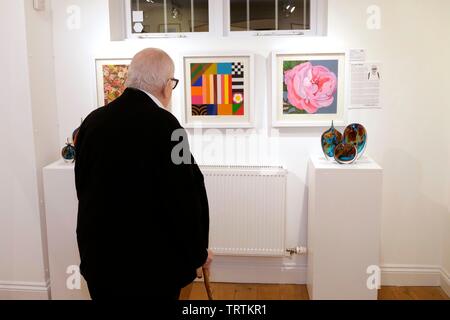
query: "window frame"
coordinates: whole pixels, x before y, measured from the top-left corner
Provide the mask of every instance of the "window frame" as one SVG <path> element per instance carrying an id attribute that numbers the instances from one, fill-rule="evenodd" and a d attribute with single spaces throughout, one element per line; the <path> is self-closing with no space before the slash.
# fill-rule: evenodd
<path id="1" fill-rule="evenodd" d="M 247 30 L 249 31 L 231 31 L 231 11 L 230 0 L 224 0 L 224 36 L 240 37 L 257 36 L 284 36 L 282 35 L 291 36 L 295 35 L 302 36 L 322 36 L 326 35 L 328 12 L 328 0 L 311 0 L 310 10 L 311 8 L 310 23 L 310 30 L 279 30 L 257 31 Z M 277 0 L 275 14 L 277 20 L 278 6 L 278 0 Z"/>
<path id="2" fill-rule="evenodd" d="M 131 0 L 124 0 L 123 2 L 125 17 L 124 21 L 125 25 L 125 36 L 126 40 L 157 38 L 204 38 L 210 36 L 240 37 L 259 36 L 327 36 L 328 10 L 328 0 L 312 0 L 311 5 L 310 30 L 282 30 L 260 31 L 230 31 L 230 0 L 208 0 L 209 32 L 191 32 L 169 33 L 142 33 L 138 34 L 132 32 L 131 9 Z"/>
<path id="3" fill-rule="evenodd" d="M 126 29 L 126 39 L 135 39 L 158 38 L 177 38 L 196 37 L 201 37 L 211 34 L 211 22 L 213 18 L 212 1 L 208 0 L 208 17 L 209 31 L 193 32 L 188 32 L 152 33 L 132 33 L 132 17 L 131 4 L 133 0 L 124 0 L 124 6 Z M 165 22 L 167 25 L 167 18 Z"/>

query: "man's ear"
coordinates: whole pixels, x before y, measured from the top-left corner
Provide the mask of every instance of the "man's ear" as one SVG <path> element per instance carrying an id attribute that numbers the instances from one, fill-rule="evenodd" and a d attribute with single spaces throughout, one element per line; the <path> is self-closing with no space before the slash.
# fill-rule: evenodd
<path id="1" fill-rule="evenodd" d="M 167 99 L 168 98 L 171 96 L 171 85 L 170 81 L 168 81 L 165 86 L 163 90 L 163 97 Z"/>

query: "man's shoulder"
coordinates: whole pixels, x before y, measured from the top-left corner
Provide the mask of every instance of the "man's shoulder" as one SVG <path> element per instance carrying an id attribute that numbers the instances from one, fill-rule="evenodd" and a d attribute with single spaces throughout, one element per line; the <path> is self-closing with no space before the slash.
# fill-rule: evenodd
<path id="1" fill-rule="evenodd" d="M 115 105 L 127 108 L 130 104 L 139 107 L 135 110 L 139 110 L 139 114 L 145 117 L 148 116 L 144 121 L 150 121 L 157 122 L 154 124 L 160 124 L 160 125 L 170 129 L 177 129 L 182 128 L 181 124 L 175 116 L 170 112 L 165 109 L 160 107 L 158 103 L 147 93 L 139 89 L 133 88 L 127 88 L 123 95 L 122 95 L 110 105 L 116 106 Z"/>
<path id="2" fill-rule="evenodd" d="M 84 119 L 79 129 L 79 137 L 84 136 L 88 131 L 92 131 L 90 129 L 94 128 L 98 126 L 98 123 L 100 123 L 104 117 L 105 107 L 101 107 L 94 110 L 87 115 Z"/>
<path id="3" fill-rule="evenodd" d="M 164 109 L 158 107 L 157 110 L 158 113 L 161 120 L 162 119 L 165 123 L 165 124 L 168 128 L 173 130 L 180 129 L 184 129 L 177 118 L 170 112 Z"/>
<path id="4" fill-rule="evenodd" d="M 146 127 L 156 130 L 172 131 L 181 130 L 185 131 L 178 119 L 170 112 L 156 105 L 156 103 L 149 99 L 153 105 L 153 106 L 142 105 L 137 108 L 131 108 L 136 111 L 136 115 L 141 119 L 136 125 L 140 123 L 146 123 Z M 119 121 L 121 112 L 117 112 L 117 110 L 124 110 L 128 107 L 129 101 L 120 98 L 106 106 L 101 107 L 94 110 L 87 116 L 83 122 L 83 127 L 96 127 L 113 118 Z M 136 103 L 133 107 L 137 107 Z M 108 112 L 109 108 L 112 112 Z"/>
<path id="5" fill-rule="evenodd" d="M 106 109 L 105 105 L 94 110 L 89 114 L 88 115 L 83 122 L 83 123 L 87 124 L 90 123 L 95 122 L 101 119 L 104 115 Z"/>

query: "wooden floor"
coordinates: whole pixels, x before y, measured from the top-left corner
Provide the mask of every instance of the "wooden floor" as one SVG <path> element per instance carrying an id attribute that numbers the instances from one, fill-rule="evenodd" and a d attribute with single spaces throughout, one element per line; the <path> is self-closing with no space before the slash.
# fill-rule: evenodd
<path id="1" fill-rule="evenodd" d="M 211 286 L 215 300 L 309 300 L 309 296 L 305 285 L 283 285 L 247 284 L 212 283 Z M 440 287 L 383 287 L 379 292 L 379 300 L 449 300 L 449 298 Z M 200 282 L 195 282 L 191 288 L 186 288 L 182 290 L 181 300 L 208 300 L 204 285 Z"/>
<path id="2" fill-rule="evenodd" d="M 379 300 L 450 300 L 444 291 L 439 287 L 382 287 L 378 294 Z"/>

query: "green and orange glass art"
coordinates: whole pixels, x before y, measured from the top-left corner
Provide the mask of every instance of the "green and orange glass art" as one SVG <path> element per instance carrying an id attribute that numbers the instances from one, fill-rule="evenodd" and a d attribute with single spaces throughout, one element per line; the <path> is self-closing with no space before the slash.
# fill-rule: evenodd
<path id="1" fill-rule="evenodd" d="M 336 130 L 334 126 L 334 122 L 333 121 L 331 128 L 324 132 L 321 138 L 322 148 L 323 151 L 328 160 L 334 158 L 335 149 L 337 145 L 341 143 L 343 139 L 343 135 L 337 130 Z"/>
<path id="2" fill-rule="evenodd" d="M 61 155 L 65 162 L 70 163 L 76 162 L 75 161 L 75 156 L 76 154 L 74 145 L 71 143 L 70 142 L 68 138 L 67 141 L 66 146 L 62 149 L 61 154 Z"/>
<path id="3" fill-rule="evenodd" d="M 365 152 L 367 145 L 367 132 L 364 126 L 360 124 L 355 123 L 348 125 L 342 135 L 334 126 L 333 122 L 331 128 L 324 132 L 321 138 L 321 143 L 322 149 L 327 159 L 329 160 L 333 159 L 340 164 L 351 164 L 358 160 Z"/>
<path id="4" fill-rule="evenodd" d="M 346 143 L 355 145 L 357 149 L 358 154 L 358 158 L 360 158 L 363 154 L 366 148 L 367 144 L 367 132 L 364 126 L 363 125 L 354 123 L 355 124 L 351 124 L 345 129 L 344 134 L 344 142 Z"/>
<path id="5" fill-rule="evenodd" d="M 340 164 L 349 164 L 354 163 L 357 159 L 358 156 L 357 149 L 354 144 L 342 143 L 336 147 L 335 152 L 334 159 Z"/>

